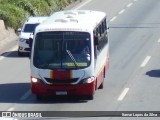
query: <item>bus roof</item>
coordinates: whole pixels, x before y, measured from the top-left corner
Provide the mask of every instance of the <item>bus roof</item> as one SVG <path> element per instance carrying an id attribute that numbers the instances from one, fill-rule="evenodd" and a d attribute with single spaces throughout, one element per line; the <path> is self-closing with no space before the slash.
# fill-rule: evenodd
<path id="1" fill-rule="evenodd" d="M 93 30 L 97 24 L 101 22 L 106 16 L 107 15 L 103 12 L 98 11 L 84 10 L 65 10 L 67 11 L 62 11 L 56 12 L 53 14 L 44 22 L 36 28 L 36 32 L 47 31 L 86 31 Z"/>

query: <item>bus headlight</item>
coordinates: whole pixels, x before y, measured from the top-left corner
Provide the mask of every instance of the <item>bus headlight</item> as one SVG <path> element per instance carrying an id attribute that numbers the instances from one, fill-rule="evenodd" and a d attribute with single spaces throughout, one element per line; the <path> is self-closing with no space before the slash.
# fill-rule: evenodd
<path id="1" fill-rule="evenodd" d="M 34 83 L 38 83 L 45 84 L 41 79 L 33 77 L 31 77 L 31 82 Z"/>
<path id="2" fill-rule="evenodd" d="M 38 81 L 38 79 L 33 77 L 32 76 L 31 80 L 33 83 L 37 83 Z"/>
<path id="3" fill-rule="evenodd" d="M 86 83 L 92 83 L 95 79 L 95 77 L 90 77 L 83 80 L 84 85 Z"/>

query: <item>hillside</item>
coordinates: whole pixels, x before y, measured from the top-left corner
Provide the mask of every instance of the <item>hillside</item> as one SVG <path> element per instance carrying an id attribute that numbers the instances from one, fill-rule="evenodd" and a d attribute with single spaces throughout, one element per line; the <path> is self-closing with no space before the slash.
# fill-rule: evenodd
<path id="1" fill-rule="evenodd" d="M 76 0 L 0 0 L 0 20 L 3 20 L 5 24 L 6 27 L 10 27 L 16 30 L 17 28 L 21 27 L 25 20 L 30 16 L 48 16 L 54 12 L 59 10 L 63 8 L 73 2 L 78 1 Z"/>

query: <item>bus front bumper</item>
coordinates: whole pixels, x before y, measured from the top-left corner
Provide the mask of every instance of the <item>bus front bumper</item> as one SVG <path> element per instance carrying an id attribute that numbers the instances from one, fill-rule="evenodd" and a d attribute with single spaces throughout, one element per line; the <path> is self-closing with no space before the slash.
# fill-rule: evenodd
<path id="1" fill-rule="evenodd" d="M 94 82 L 84 84 L 68 85 L 50 85 L 39 83 L 33 83 L 32 81 L 32 93 L 38 95 L 53 95 L 51 96 L 60 95 L 93 95 L 95 91 L 95 81 L 92 81 Z"/>

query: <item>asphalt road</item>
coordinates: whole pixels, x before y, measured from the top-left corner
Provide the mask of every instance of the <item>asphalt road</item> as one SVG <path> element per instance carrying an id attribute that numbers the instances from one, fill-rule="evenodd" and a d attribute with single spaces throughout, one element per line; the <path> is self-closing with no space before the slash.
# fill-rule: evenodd
<path id="1" fill-rule="evenodd" d="M 89 0 L 77 5 L 72 9 L 83 9 L 98 10 L 106 12 L 108 16 L 109 29 L 110 49 L 110 67 L 109 71 L 105 80 L 104 89 L 96 91 L 94 99 L 89 101 L 83 100 L 79 100 L 64 98 L 59 98 L 51 99 L 43 101 L 37 101 L 34 95 L 31 94 L 30 87 L 30 71 L 29 60 L 28 56 L 22 57 L 17 57 L 17 46 L 12 46 L 14 47 L 5 51 L 0 57 L 0 110 L 3 111 L 160 111 L 160 103 L 159 105 L 160 97 L 160 61 L 159 63 L 160 55 L 159 53 L 160 49 L 160 0 Z M 91 118 L 87 117 L 88 118 L 67 118 L 70 119 L 86 119 L 84 120 L 93 119 L 116 120 L 136 120 L 139 118 L 135 117 L 127 118 L 123 117 L 119 118 L 115 117 L 95 117 Z M 140 120 L 146 119 L 148 120 L 157 119 L 152 117 L 148 118 L 141 117 Z M 14 41 L 15 45 L 17 44 L 17 41 Z"/>

